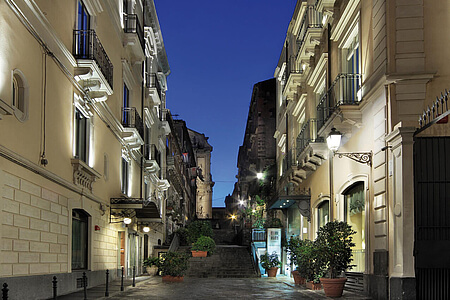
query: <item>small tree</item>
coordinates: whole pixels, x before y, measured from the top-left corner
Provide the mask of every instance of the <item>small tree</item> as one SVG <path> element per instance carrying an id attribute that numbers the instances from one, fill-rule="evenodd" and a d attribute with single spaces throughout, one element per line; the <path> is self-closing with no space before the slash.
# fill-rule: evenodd
<path id="1" fill-rule="evenodd" d="M 200 236 L 204 236 L 213 237 L 213 231 L 211 225 L 209 221 L 197 220 L 192 222 L 187 226 L 187 240 L 189 243 L 193 243 L 197 241 L 197 240 Z"/>
<path id="2" fill-rule="evenodd" d="M 197 240 L 193 245 L 191 249 L 191 250 L 196 251 L 207 251 L 209 256 L 210 255 L 213 254 L 214 251 L 216 247 L 215 241 L 211 238 L 206 236 L 200 236 Z"/>
<path id="3" fill-rule="evenodd" d="M 278 256 L 276 252 L 271 253 L 273 254 L 264 253 L 266 254 L 261 255 L 260 259 L 261 265 L 264 269 L 268 269 L 274 267 L 279 267 L 280 263 Z"/>
<path id="4" fill-rule="evenodd" d="M 314 242 L 310 240 L 302 240 L 298 237 L 291 237 L 287 245 L 287 251 L 290 258 L 293 263 L 297 267 L 296 269 L 299 273 L 299 275 L 309 281 L 318 282 L 319 278 L 323 276 L 324 272 L 323 264 L 321 262 L 318 258 L 319 253 L 315 246 Z"/>
<path id="5" fill-rule="evenodd" d="M 158 267 L 162 274 L 164 276 L 168 275 L 173 276 L 183 276 L 189 267 L 188 263 L 189 257 L 186 253 L 176 252 L 171 252 L 171 251 L 161 255 L 162 257 L 159 261 Z"/>
<path id="6" fill-rule="evenodd" d="M 318 256 L 319 264 L 323 264 L 329 274 L 330 278 L 336 278 L 343 270 L 350 269 L 354 266 L 351 265 L 352 259 L 352 252 L 351 248 L 356 245 L 352 242 L 352 235 L 356 233 L 356 231 L 352 230 L 351 226 L 345 222 L 339 221 L 328 222 L 328 223 L 319 229 L 315 243 L 319 254 Z"/>

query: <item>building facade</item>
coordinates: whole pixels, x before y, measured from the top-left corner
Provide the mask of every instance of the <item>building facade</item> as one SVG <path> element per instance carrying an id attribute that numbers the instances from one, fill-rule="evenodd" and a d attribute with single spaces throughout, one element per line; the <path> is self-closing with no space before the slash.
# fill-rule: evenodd
<path id="1" fill-rule="evenodd" d="M 448 10 L 425 1 L 377 1 L 318 0 L 314 1 L 298 1 L 288 29 L 279 62 L 274 74 L 277 81 L 277 124 L 275 136 L 277 145 L 277 196 L 269 204 L 269 208 L 283 212 L 287 238 L 296 234 L 306 239 L 315 239 L 318 228 L 331 220 L 347 221 L 355 230 L 353 256 L 355 267 L 347 273 L 348 287 L 364 291 L 375 299 L 437 299 L 446 293 L 449 264 L 430 259 L 434 252 L 424 246 L 431 243 L 441 250 L 445 248 L 446 223 L 430 219 L 443 217 L 443 200 L 429 201 L 445 188 L 440 182 L 446 178 L 442 169 L 426 178 L 435 180 L 435 185 L 428 185 L 428 194 L 422 189 L 424 167 L 432 162 L 423 163 L 435 150 L 436 159 L 445 161 L 445 155 L 441 152 L 450 128 L 445 118 L 447 110 L 447 91 L 449 71 L 444 67 L 448 54 L 438 50 L 444 44 L 441 32 L 445 27 L 436 20 Z M 329 150 L 325 141 L 330 133 L 338 131 L 342 138 L 339 149 Z M 429 142 L 428 151 L 419 152 L 418 146 Z M 431 291 L 430 280 L 436 281 L 438 292 Z"/>
<path id="2" fill-rule="evenodd" d="M 51 297 L 51 291 L 40 288 L 41 283 L 56 275 L 62 284 L 57 288 L 60 294 L 76 290 L 82 272 L 86 272 L 90 286 L 103 283 L 106 269 L 110 270 L 111 278 L 119 276 L 123 267 L 126 276 L 143 273 L 142 260 L 152 253 L 153 246 L 162 244 L 166 238 L 166 202 L 172 195 L 166 167 L 166 139 L 170 132 L 168 121 L 165 94 L 170 70 L 153 0 L 102 1 L 92 0 L 74 0 L 65 2 L 8 0 L 0 2 L 1 34 L 5 47 L 0 48 L 0 117 L 0 185 L 2 193 L 0 199 L 0 278 L 9 285 L 11 299 L 26 299 L 30 294 L 42 298 Z M 25 283 L 28 289 L 18 288 Z"/>
<path id="3" fill-rule="evenodd" d="M 190 129 L 188 129 L 189 134 L 193 148 L 197 165 L 197 179 L 196 186 L 197 184 L 196 199 L 196 216 L 200 219 L 211 219 L 213 215 L 212 210 L 213 189 L 214 183 L 212 180 L 211 169 L 211 152 L 213 151 L 213 147 L 208 142 L 209 138 L 202 134 Z"/>

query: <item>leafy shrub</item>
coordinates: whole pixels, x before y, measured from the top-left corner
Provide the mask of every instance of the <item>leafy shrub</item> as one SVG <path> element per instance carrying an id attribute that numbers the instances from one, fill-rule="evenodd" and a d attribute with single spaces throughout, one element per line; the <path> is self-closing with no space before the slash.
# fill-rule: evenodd
<path id="1" fill-rule="evenodd" d="M 195 251 L 208 251 L 208 255 L 214 254 L 213 253 L 214 251 L 216 246 L 215 242 L 212 238 L 205 236 L 200 236 L 194 244 L 193 243 L 192 250 Z"/>
<path id="2" fill-rule="evenodd" d="M 318 265 L 322 264 L 329 274 L 330 278 L 336 278 L 343 270 L 350 269 L 354 266 L 351 265 L 352 259 L 352 252 L 351 248 L 356 245 L 352 242 L 352 235 L 356 233 L 348 223 L 340 221 L 327 222 L 328 223 L 319 229 L 315 242 L 315 246 L 318 252 Z"/>
<path id="3" fill-rule="evenodd" d="M 278 256 L 276 252 L 271 253 L 273 254 L 264 253 L 266 254 L 261 255 L 260 260 L 261 265 L 264 269 L 268 269 L 274 267 L 279 267 L 280 263 Z"/>
<path id="4" fill-rule="evenodd" d="M 282 228 L 283 226 L 281 220 L 278 218 L 269 218 L 265 221 L 264 226 L 266 228 Z"/>
<path id="5" fill-rule="evenodd" d="M 159 261 L 158 266 L 163 276 L 169 275 L 172 276 L 183 276 L 188 268 L 188 263 L 189 257 L 186 253 L 176 252 L 171 252 L 171 251 L 161 255 L 163 256 L 161 258 Z"/>
<path id="6" fill-rule="evenodd" d="M 178 229 L 174 232 L 179 236 L 180 245 L 184 246 L 187 245 L 188 230 L 186 228 L 182 227 Z"/>
<path id="7" fill-rule="evenodd" d="M 145 259 L 144 258 L 143 265 L 145 267 L 158 266 L 159 262 L 159 258 L 157 257 L 149 257 Z"/>
<path id="8" fill-rule="evenodd" d="M 193 243 L 197 241 L 197 240 L 200 236 L 204 236 L 213 237 L 213 231 L 211 225 L 209 221 L 197 220 L 195 220 L 188 225 L 187 230 L 187 239 L 188 243 Z"/>

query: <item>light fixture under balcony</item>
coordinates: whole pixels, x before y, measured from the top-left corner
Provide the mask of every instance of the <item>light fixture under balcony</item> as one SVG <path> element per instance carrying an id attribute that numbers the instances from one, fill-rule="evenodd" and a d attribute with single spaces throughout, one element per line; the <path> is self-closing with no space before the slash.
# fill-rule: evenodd
<path id="1" fill-rule="evenodd" d="M 341 139 L 342 136 L 340 132 L 336 130 L 337 129 L 333 127 L 327 138 L 327 145 L 330 150 L 334 152 L 336 152 L 338 149 L 340 145 Z"/>

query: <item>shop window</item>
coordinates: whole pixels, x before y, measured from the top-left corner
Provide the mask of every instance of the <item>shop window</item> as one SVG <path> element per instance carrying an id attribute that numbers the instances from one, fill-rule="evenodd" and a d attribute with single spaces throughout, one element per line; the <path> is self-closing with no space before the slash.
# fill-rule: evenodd
<path id="1" fill-rule="evenodd" d="M 318 229 L 323 226 L 327 223 L 329 222 L 329 202 L 330 201 L 326 200 L 322 202 L 321 203 L 317 208 L 318 220 Z"/>
<path id="2" fill-rule="evenodd" d="M 72 212 L 72 270 L 79 270 L 88 269 L 88 223 L 89 215 L 82 210 L 74 209 Z"/>
<path id="3" fill-rule="evenodd" d="M 364 186 L 364 182 L 357 182 L 346 190 L 343 194 L 344 196 L 344 205 L 345 221 L 357 232 L 353 237 L 353 241 L 356 245 L 352 248 L 353 262 L 351 262 L 357 266 L 351 270 L 355 272 L 365 272 L 365 207 Z"/>

